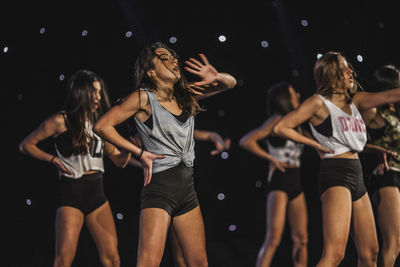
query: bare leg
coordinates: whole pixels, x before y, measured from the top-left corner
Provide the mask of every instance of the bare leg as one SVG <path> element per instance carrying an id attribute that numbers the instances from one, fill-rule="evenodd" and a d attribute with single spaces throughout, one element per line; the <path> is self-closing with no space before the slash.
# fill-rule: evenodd
<path id="1" fill-rule="evenodd" d="M 265 267 L 270 266 L 271 263 L 276 250 L 280 243 L 285 225 L 286 214 L 286 210 L 288 199 L 286 192 L 275 190 L 269 193 L 267 197 L 266 210 L 266 229 L 265 238 L 263 244 L 258 253 L 256 265 L 258 267 Z"/>
<path id="2" fill-rule="evenodd" d="M 290 226 L 293 243 L 293 258 L 294 266 L 299 267 L 307 267 L 307 247 L 308 239 L 307 222 L 308 224 L 307 209 L 305 200 L 303 192 L 297 197 L 288 202 L 288 218 Z"/>
<path id="3" fill-rule="evenodd" d="M 353 211 L 352 215 L 353 219 L 354 239 L 356 247 L 358 254 L 358 267 L 365 266 L 376 266 L 378 251 L 379 251 L 376 232 L 375 222 L 370 200 L 367 192 L 365 195 L 356 201 L 354 201 L 352 205 Z"/>
<path id="4" fill-rule="evenodd" d="M 120 267 L 120 260 L 118 250 L 118 244 L 116 230 L 114 221 L 110 206 L 108 201 L 86 216 L 86 224 L 96 244 L 99 255 L 101 261 L 103 266 L 108 267 Z"/>
<path id="5" fill-rule="evenodd" d="M 344 257 L 350 228 L 352 207 L 351 195 L 348 189 L 342 186 L 334 186 L 325 191 L 321 196 L 322 206 L 323 235 L 324 237 L 324 248 L 322 256 L 316 267 L 325 267 L 338 266 Z"/>
<path id="6" fill-rule="evenodd" d="M 172 225 L 171 225 L 169 229 L 168 238 L 170 241 L 173 257 L 175 265 L 175 267 L 186 267 L 186 265 L 181 247 L 177 239 L 175 231 Z"/>
<path id="7" fill-rule="evenodd" d="M 178 241 L 181 246 L 185 260 L 185 261 L 189 267 L 207 267 L 208 263 L 206 251 L 206 246 L 204 224 L 199 206 L 182 215 L 174 217 L 173 221 L 173 225 Z"/>
<path id="8" fill-rule="evenodd" d="M 84 216 L 82 212 L 75 208 L 71 207 L 64 206 L 57 209 L 56 216 L 56 221 L 55 225 L 56 231 L 56 245 L 55 254 L 54 267 L 69 267 L 72 263 L 75 256 L 80 233 L 83 225 L 84 220 Z"/>
<path id="9" fill-rule="evenodd" d="M 384 187 L 374 194 L 378 194 L 379 201 L 377 202 L 378 214 L 378 220 L 379 226 L 382 236 L 382 240 L 381 261 L 379 264 L 380 267 L 393 267 L 398 256 L 400 252 L 400 195 L 398 187 Z"/>
<path id="10" fill-rule="evenodd" d="M 137 262 L 137 267 L 158 267 L 161 261 L 163 255 L 167 233 L 170 222 L 170 216 L 165 210 L 157 208 L 147 208 L 142 210 L 140 214 L 139 235 L 138 255 Z"/>

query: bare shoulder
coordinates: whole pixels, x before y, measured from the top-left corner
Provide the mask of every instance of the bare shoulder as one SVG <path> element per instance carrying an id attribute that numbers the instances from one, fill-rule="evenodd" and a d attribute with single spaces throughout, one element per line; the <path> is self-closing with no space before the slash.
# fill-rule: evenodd
<path id="1" fill-rule="evenodd" d="M 52 115 L 47 119 L 46 119 L 44 123 L 47 124 L 58 131 L 59 132 L 60 130 L 60 132 L 67 128 L 65 120 L 65 115 L 64 115 L 60 113 L 57 113 Z"/>

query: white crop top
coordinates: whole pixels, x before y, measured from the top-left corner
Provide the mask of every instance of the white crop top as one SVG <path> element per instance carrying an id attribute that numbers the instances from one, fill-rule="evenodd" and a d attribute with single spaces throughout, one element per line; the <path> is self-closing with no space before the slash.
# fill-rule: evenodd
<path id="1" fill-rule="evenodd" d="M 312 134 L 321 145 L 335 152 L 333 153 L 325 153 L 323 158 L 327 158 L 342 154 L 349 151 L 361 152 L 363 150 L 367 140 L 366 127 L 359 111 L 353 103 L 350 104 L 351 111 L 351 115 L 349 115 L 323 96 L 317 95 L 321 98 L 328 109 L 330 114 L 332 127 L 332 136 L 326 136 L 318 132 L 310 122 Z"/>
<path id="2" fill-rule="evenodd" d="M 93 170 L 104 172 L 103 154 L 104 148 L 104 143 L 102 139 L 93 132 L 92 127 L 88 122 L 85 126 L 86 126 L 86 130 L 93 139 L 92 144 L 88 153 L 84 154 L 76 154 L 73 148 L 71 135 L 69 130 L 68 130 L 57 137 L 55 141 L 55 147 L 57 155 L 60 160 L 65 166 L 68 170 L 72 172 L 72 176 L 63 172 L 63 176 L 71 178 L 77 179 L 83 176 L 85 172 Z"/>

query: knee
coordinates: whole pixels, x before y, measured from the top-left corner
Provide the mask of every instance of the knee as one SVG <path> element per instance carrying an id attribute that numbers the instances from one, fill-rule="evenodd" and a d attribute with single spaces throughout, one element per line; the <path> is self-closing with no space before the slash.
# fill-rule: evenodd
<path id="1" fill-rule="evenodd" d="M 197 255 L 194 257 L 189 257 L 188 261 L 188 265 L 190 266 L 203 267 L 208 267 L 208 262 L 206 254 L 200 253 L 202 254 Z M 184 266 L 186 266 L 185 264 Z"/>
<path id="2" fill-rule="evenodd" d="M 400 236 L 397 236 L 393 238 L 392 239 L 387 241 L 388 242 L 383 241 L 383 244 L 384 248 L 383 248 L 384 250 L 386 245 L 386 250 L 393 251 L 393 253 L 396 253 L 396 255 L 400 253 Z"/>
<path id="3" fill-rule="evenodd" d="M 113 252 L 105 255 L 101 255 L 100 258 L 100 260 L 103 266 L 106 267 L 119 267 L 120 265 L 120 258 L 118 252 Z"/>
<path id="4" fill-rule="evenodd" d="M 72 264 L 74 257 L 74 255 L 70 255 L 60 254 L 62 255 L 57 255 L 54 261 L 54 267 L 70 267 Z"/>
<path id="5" fill-rule="evenodd" d="M 159 266 L 161 262 L 161 258 L 151 254 L 152 253 L 147 253 L 141 252 L 139 256 L 138 257 L 137 263 L 137 267 L 157 267 Z"/>
<path id="6" fill-rule="evenodd" d="M 376 245 L 369 247 L 371 248 L 363 249 L 364 250 L 360 251 L 359 260 L 366 263 L 377 262 L 378 252 L 379 254 L 379 248 L 377 243 Z"/>
<path id="7" fill-rule="evenodd" d="M 345 248 L 333 248 L 335 249 L 325 250 L 322 257 L 328 259 L 328 261 L 332 263 L 332 265 L 338 266 L 343 259 L 344 259 L 345 253 Z"/>
<path id="8" fill-rule="evenodd" d="M 307 246 L 308 242 L 308 237 L 307 233 L 300 233 L 292 236 L 292 240 L 295 247 L 302 247 Z"/>
<path id="9" fill-rule="evenodd" d="M 281 241 L 282 235 L 282 234 L 277 233 L 273 231 L 272 231 L 268 233 L 265 240 L 265 245 L 268 247 L 274 247 L 274 248 L 278 247 Z"/>

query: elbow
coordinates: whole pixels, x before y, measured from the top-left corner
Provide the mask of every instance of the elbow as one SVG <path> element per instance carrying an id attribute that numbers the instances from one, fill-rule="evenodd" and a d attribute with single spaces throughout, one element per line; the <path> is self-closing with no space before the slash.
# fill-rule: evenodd
<path id="1" fill-rule="evenodd" d="M 231 88 L 232 88 L 236 87 L 237 83 L 237 81 L 233 76 L 232 79 Z"/>
<path id="2" fill-rule="evenodd" d="M 26 154 L 26 149 L 25 142 L 21 142 L 18 146 L 18 149 L 21 153 Z"/>
<path id="3" fill-rule="evenodd" d="M 281 126 L 278 122 L 273 128 L 272 131 L 275 135 L 282 136 L 283 136 L 283 131 Z"/>
<path id="4" fill-rule="evenodd" d="M 249 143 L 247 138 L 243 137 L 242 137 L 239 142 L 239 146 L 245 149 L 248 147 L 248 143 Z"/>
<path id="5" fill-rule="evenodd" d="M 93 132 L 100 136 L 102 136 L 102 132 L 103 133 L 101 124 L 98 122 L 96 122 L 93 126 Z"/>

